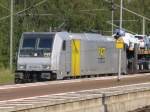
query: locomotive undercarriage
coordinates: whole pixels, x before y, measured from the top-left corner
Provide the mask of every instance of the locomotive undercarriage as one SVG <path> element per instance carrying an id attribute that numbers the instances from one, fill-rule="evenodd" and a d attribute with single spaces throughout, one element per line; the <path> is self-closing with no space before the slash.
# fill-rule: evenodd
<path id="1" fill-rule="evenodd" d="M 44 71 L 16 71 L 15 77 L 15 81 L 16 85 L 18 83 L 29 83 L 36 82 L 47 81 L 56 80 L 57 79 L 57 75 L 56 74 L 51 72 L 52 71 L 48 71 L 42 72 Z"/>

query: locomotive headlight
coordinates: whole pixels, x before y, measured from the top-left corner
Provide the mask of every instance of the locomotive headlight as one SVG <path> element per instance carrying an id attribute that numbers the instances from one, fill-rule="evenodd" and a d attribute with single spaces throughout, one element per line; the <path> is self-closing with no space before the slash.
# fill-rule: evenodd
<path id="1" fill-rule="evenodd" d="M 49 65 L 42 65 L 43 67 L 43 69 L 48 69 L 46 70 L 50 69 L 51 66 Z"/>
<path id="2" fill-rule="evenodd" d="M 21 69 L 25 69 L 26 67 L 26 65 L 19 65 L 18 68 Z"/>

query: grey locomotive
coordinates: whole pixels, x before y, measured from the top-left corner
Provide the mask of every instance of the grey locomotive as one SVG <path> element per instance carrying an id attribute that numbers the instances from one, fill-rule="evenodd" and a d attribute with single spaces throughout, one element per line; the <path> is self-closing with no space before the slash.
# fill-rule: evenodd
<path id="1" fill-rule="evenodd" d="M 118 70 L 118 49 L 116 49 L 115 44 L 115 39 L 110 36 L 103 36 L 99 34 L 85 33 L 78 33 L 58 32 L 26 32 L 22 34 L 22 35 L 19 48 L 17 62 L 17 67 L 15 77 L 15 83 L 32 82 L 46 80 L 52 80 L 68 78 L 86 77 L 94 75 L 112 74 L 116 74 Z M 122 70 L 121 68 L 122 73 L 126 73 L 126 51 L 122 49 Z"/>

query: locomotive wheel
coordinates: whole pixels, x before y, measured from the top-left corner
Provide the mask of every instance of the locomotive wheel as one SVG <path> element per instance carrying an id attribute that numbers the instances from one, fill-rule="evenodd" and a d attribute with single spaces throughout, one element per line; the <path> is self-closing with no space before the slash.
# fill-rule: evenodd
<path id="1" fill-rule="evenodd" d="M 16 78 L 15 80 L 15 84 L 22 84 L 24 82 L 20 79 Z"/>
<path id="2" fill-rule="evenodd" d="M 37 78 L 37 74 L 34 73 L 32 76 L 32 82 L 37 82 L 38 81 Z"/>
<path id="3" fill-rule="evenodd" d="M 52 74 L 51 75 L 51 80 L 56 80 L 57 79 L 57 75 L 58 74 L 54 73 Z"/>

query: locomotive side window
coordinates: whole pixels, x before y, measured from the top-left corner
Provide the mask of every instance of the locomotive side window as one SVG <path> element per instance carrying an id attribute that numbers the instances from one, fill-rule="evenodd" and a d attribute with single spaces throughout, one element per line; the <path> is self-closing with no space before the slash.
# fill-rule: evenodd
<path id="1" fill-rule="evenodd" d="M 36 42 L 36 38 L 24 38 L 22 48 L 35 48 Z"/>
<path id="2" fill-rule="evenodd" d="M 38 48 L 52 48 L 53 38 L 49 38 L 47 37 L 45 38 L 40 38 L 39 44 Z"/>
<path id="3" fill-rule="evenodd" d="M 62 50 L 65 51 L 66 49 L 66 41 L 65 40 L 63 41 Z"/>

